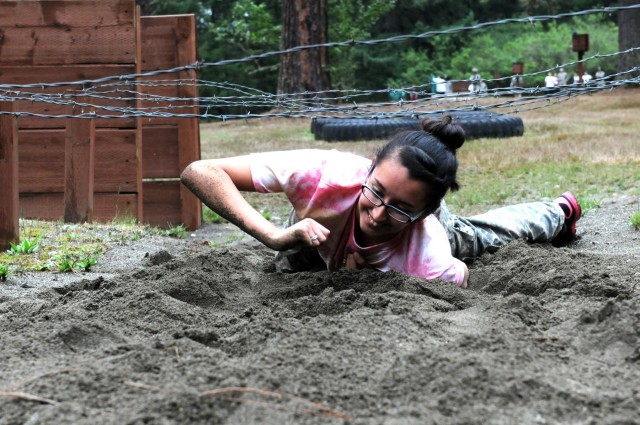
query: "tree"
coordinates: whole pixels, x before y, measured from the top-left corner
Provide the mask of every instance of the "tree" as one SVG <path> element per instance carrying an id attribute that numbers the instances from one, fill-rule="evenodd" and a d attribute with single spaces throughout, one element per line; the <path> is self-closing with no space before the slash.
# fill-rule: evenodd
<path id="1" fill-rule="evenodd" d="M 632 48 L 640 46 L 640 33 L 637 28 L 640 28 L 640 9 L 637 8 L 633 9 L 620 10 L 618 13 L 618 37 L 619 51 L 623 51 Z M 618 56 L 618 61 L 617 72 L 623 72 L 628 71 L 634 67 L 640 65 L 640 51 L 634 51 L 634 52 Z M 638 3 L 635 0 L 621 0 L 621 6 L 627 6 Z M 638 74 L 637 72 L 632 74 L 624 74 L 621 78 L 627 79 Z"/>
<path id="2" fill-rule="evenodd" d="M 282 94 L 288 93 L 321 92 L 331 89 L 330 78 L 328 68 L 328 51 L 326 47 L 317 47 L 288 53 L 281 56 L 277 93 Z M 311 1 L 297 0 L 282 0 L 282 32 L 281 43 L 284 50 L 299 46 L 305 46 L 328 43 L 327 0 L 315 0 Z M 304 95 L 311 99 L 316 94 Z"/>
<path id="3" fill-rule="evenodd" d="M 377 29 L 381 19 L 394 7 L 396 0 L 329 0 L 329 41 L 334 42 L 340 42 L 348 40 L 364 40 L 371 39 L 373 31 Z M 364 64 L 369 61 L 364 57 L 371 52 L 371 46 L 350 46 L 346 47 L 333 47 L 329 52 L 331 82 L 334 89 L 371 88 L 372 76 Z M 391 48 L 386 56 L 394 56 L 390 61 L 380 67 L 386 70 L 393 70 L 395 57 Z M 359 84 L 359 79 L 368 82 L 366 87 Z M 384 83 L 385 79 L 383 77 L 380 84 Z M 384 61 L 384 57 L 378 56 L 380 58 Z"/>
<path id="4" fill-rule="evenodd" d="M 137 0 L 135 1 L 136 5 L 140 6 L 141 11 L 141 15 L 145 16 L 150 14 L 151 16 L 153 8 L 152 10 L 151 0 Z"/>

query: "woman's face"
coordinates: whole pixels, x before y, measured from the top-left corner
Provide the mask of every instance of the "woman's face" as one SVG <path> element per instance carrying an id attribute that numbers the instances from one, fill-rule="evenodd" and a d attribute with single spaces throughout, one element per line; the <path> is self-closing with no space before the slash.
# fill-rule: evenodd
<path id="1" fill-rule="evenodd" d="M 365 183 L 370 188 L 377 193 L 384 202 L 401 210 L 413 217 L 421 212 L 427 206 L 427 187 L 425 183 L 410 178 L 407 168 L 402 165 L 396 157 L 388 158 L 377 164 Z M 376 206 L 362 194 L 359 198 L 356 213 L 356 225 L 355 233 L 358 243 L 366 246 L 388 241 L 410 225 L 401 223 L 388 216 L 385 205 Z"/>

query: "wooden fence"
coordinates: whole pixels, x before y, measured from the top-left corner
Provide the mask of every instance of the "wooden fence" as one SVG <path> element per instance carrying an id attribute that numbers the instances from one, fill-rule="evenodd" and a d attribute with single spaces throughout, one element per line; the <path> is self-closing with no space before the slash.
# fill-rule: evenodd
<path id="1" fill-rule="evenodd" d="M 201 225 L 201 203 L 179 183 L 179 175 L 186 165 L 200 157 L 198 122 L 197 118 L 58 118 L 46 118 L 33 115 L 16 118 L 5 114 L 0 122 L 0 183 L 2 202 L 0 209 L 0 248 L 17 239 L 16 213 L 25 218 L 54 219 L 76 222 L 91 220 L 109 220 L 122 215 L 132 215 L 142 222 L 160 226 L 183 224 L 191 230 Z M 134 0 L 43 0 L 39 1 L 0 1 L 0 49 L 0 84 L 21 84 L 87 81 L 107 77 L 176 67 L 194 63 L 196 58 L 195 20 L 193 15 L 140 17 Z M 138 96 L 75 99 L 74 105 L 33 101 L 33 95 L 37 93 L 75 95 L 82 94 L 86 86 L 67 85 L 60 87 L 25 89 L 27 99 L 3 103 L 2 110 L 45 115 L 74 115 L 90 112 L 92 107 L 102 111 L 117 107 L 139 108 L 145 106 Z M 197 88 L 193 85 L 143 85 L 141 79 L 131 83 L 130 91 L 197 99 Z M 160 75 L 162 80 L 197 78 L 194 71 Z M 198 108 L 193 102 L 186 102 L 177 113 L 196 113 Z M 92 93 L 108 90 L 96 85 Z M 83 101 L 91 107 L 78 107 Z"/>

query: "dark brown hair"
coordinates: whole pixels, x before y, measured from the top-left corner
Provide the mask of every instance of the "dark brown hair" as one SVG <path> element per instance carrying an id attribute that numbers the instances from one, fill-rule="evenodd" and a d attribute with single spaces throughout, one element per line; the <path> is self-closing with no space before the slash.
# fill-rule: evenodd
<path id="1" fill-rule="evenodd" d="M 452 122 L 451 115 L 444 115 L 441 119 L 425 118 L 419 123 L 422 130 L 400 132 L 395 135 L 377 152 L 371 172 L 376 164 L 390 157 L 397 157 L 402 165 L 408 169 L 410 178 L 423 182 L 427 185 L 429 202 L 427 208 L 430 213 L 436 210 L 448 190 L 455 191 L 459 189 L 459 185 L 456 179 L 458 164 L 455 151 L 464 144 L 465 136 L 463 128 Z"/>

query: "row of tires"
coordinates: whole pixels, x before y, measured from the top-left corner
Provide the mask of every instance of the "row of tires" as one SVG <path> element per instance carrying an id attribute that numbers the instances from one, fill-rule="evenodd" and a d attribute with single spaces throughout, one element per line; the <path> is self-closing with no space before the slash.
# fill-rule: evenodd
<path id="1" fill-rule="evenodd" d="M 349 141 L 385 139 L 402 130 L 419 130 L 419 118 L 314 118 L 311 123 L 311 130 L 316 140 L 335 141 Z M 464 129 L 467 140 L 478 138 L 500 138 L 522 136 L 524 132 L 524 124 L 520 117 L 513 115 L 506 115 L 481 111 L 458 111 L 450 113 L 454 122 L 458 124 Z"/>

